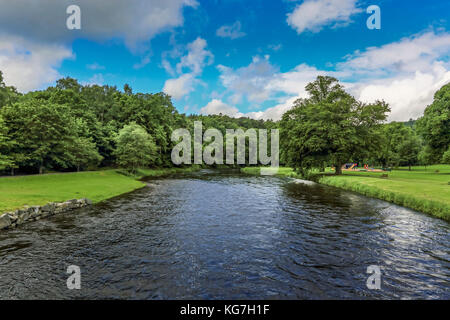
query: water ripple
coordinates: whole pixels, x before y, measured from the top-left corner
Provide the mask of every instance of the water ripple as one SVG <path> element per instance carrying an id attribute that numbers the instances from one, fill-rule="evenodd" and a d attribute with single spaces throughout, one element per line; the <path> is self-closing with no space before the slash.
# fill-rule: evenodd
<path id="1" fill-rule="evenodd" d="M 70 299 L 283 299 L 417 299 L 449 299 L 450 253 L 449 223 L 391 204 L 333 188 L 275 177 L 251 177 L 228 171 L 206 170 L 179 178 L 168 178 L 149 181 L 151 186 L 93 207 L 35 222 L 0 234 L 0 299 Z M 74 291 L 66 289 L 66 267 L 73 264 L 81 266 L 83 289 Z M 369 290 L 366 286 L 368 265 L 379 265 L 382 271 L 382 290 Z"/>

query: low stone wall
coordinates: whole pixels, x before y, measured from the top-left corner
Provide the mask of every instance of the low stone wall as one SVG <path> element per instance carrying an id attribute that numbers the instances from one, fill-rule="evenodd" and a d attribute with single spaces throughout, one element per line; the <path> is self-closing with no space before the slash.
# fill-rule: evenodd
<path id="1" fill-rule="evenodd" d="M 89 199 L 74 199 L 65 202 L 59 203 L 50 203 L 43 206 L 33 206 L 31 207 L 27 206 L 21 209 L 16 210 L 12 212 L 8 212 L 0 215 L 0 230 L 13 228 L 24 223 L 38 220 L 42 218 L 73 210 L 79 208 L 85 207 L 93 204 Z"/>

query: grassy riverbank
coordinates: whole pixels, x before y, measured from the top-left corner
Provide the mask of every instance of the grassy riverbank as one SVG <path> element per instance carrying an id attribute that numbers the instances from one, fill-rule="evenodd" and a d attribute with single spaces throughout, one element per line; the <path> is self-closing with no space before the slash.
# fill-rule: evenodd
<path id="1" fill-rule="evenodd" d="M 383 173 L 375 172 L 360 172 L 346 171 L 340 176 L 335 176 L 329 171 L 325 174 L 317 178 L 319 183 L 352 191 L 368 196 L 384 200 L 419 211 L 450 221 L 450 165 L 433 165 L 435 166 L 422 167 L 418 166 L 409 171 L 405 168 L 401 168 L 386 173 L 388 177 L 382 178 Z M 298 177 L 291 168 L 280 168 L 278 175 L 285 176 Z M 241 171 L 252 174 L 259 174 L 259 168 L 245 168 Z"/>
<path id="2" fill-rule="evenodd" d="M 161 176 L 169 174 L 185 172 L 195 170 L 195 168 L 188 168 L 184 169 L 174 168 L 162 169 L 140 169 L 135 176 L 128 176 L 121 173 L 117 170 L 92 171 L 75 173 L 60 173 L 11 177 L 0 177 L 0 213 L 17 209 L 27 205 L 31 206 L 36 205 L 43 205 L 50 202 L 62 202 L 71 199 L 78 198 L 87 198 L 96 203 L 144 187 L 146 184 L 137 180 L 145 176 Z"/>

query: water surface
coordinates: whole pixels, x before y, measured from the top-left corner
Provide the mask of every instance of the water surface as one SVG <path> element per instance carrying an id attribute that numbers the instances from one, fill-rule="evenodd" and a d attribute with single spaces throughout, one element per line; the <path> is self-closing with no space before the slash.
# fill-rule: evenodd
<path id="1" fill-rule="evenodd" d="M 287 178 L 246 176 L 232 171 L 205 170 L 194 174 L 150 180 L 148 187 L 92 207 L 23 225 L 16 229 L 0 233 L 0 299 L 66 299 L 70 298 L 93 299 L 383 299 L 449 299 L 450 251 L 449 224 L 444 221 L 385 202 L 325 186 L 306 184 Z M 381 290 L 369 290 L 366 285 L 368 265 L 378 265 L 382 269 Z M 82 276 L 81 290 L 67 290 L 68 265 L 80 265 Z"/>

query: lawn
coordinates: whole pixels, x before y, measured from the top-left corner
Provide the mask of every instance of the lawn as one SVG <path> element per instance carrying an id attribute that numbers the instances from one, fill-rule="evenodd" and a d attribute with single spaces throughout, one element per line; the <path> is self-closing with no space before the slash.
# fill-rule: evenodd
<path id="1" fill-rule="evenodd" d="M 433 215 L 450 221 L 450 165 L 434 165 L 426 167 L 420 166 L 413 167 L 411 172 L 406 168 L 401 168 L 385 173 L 388 177 L 382 178 L 383 173 L 375 172 L 366 172 L 346 171 L 340 176 L 334 176 L 328 168 L 327 173 L 319 178 L 320 183 L 353 191 L 372 197 L 381 199 Z M 288 168 L 280 168 L 279 175 L 288 176 L 296 176 L 292 169 Z M 248 171 L 246 167 L 243 171 L 249 173 L 255 173 L 255 167 Z"/>
<path id="2" fill-rule="evenodd" d="M 95 171 L 75 173 L 63 173 L 0 178 L 0 213 L 20 208 L 26 205 L 43 205 L 50 202 L 60 202 L 76 198 L 87 198 L 96 203 L 101 201 L 145 186 L 145 184 L 134 179 L 118 173 L 114 170 L 107 170 L 103 171 Z"/>
<path id="3" fill-rule="evenodd" d="M 157 176 L 194 170 L 190 168 L 186 169 L 140 169 L 137 175 L 132 177 L 122 174 L 116 170 L 93 171 L 74 173 L 60 173 L 11 177 L 0 177 L 0 213 L 20 208 L 26 205 L 43 205 L 50 202 L 62 202 L 71 199 L 87 198 L 91 200 L 95 203 L 144 187 L 145 183 L 135 180 L 144 176 Z"/>

